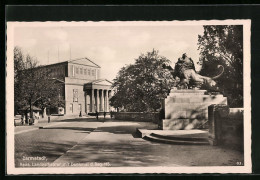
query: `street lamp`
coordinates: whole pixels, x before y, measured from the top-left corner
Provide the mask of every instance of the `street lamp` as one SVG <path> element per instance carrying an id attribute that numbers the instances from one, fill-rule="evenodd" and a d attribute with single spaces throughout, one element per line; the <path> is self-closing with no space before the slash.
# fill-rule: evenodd
<path id="1" fill-rule="evenodd" d="M 50 98 L 48 98 L 48 102 L 49 106 L 48 111 L 48 123 L 50 123 Z"/>

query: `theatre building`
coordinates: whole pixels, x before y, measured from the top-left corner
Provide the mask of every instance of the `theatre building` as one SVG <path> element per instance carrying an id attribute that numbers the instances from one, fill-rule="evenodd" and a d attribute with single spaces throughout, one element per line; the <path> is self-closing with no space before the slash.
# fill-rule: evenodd
<path id="1" fill-rule="evenodd" d="M 49 65 L 43 66 L 40 68 L 47 68 L 53 80 L 57 81 L 60 85 L 61 88 L 56 92 L 59 93 L 59 97 L 63 98 L 65 102 L 65 108 L 57 107 L 57 114 L 73 114 L 78 115 L 82 112 L 82 115 L 87 114 L 98 112 L 108 112 L 112 109 L 109 104 L 109 99 L 112 95 L 111 88 L 111 82 L 105 79 L 100 79 L 100 75 L 101 67 L 92 61 L 87 58 L 83 58 L 79 59 L 71 60 Z"/>

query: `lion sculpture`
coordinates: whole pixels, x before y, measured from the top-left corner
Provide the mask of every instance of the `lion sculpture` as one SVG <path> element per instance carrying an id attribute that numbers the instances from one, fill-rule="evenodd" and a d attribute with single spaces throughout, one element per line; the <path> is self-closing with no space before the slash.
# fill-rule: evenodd
<path id="1" fill-rule="evenodd" d="M 218 87 L 216 87 L 216 83 L 214 80 L 218 78 L 222 75 L 224 71 L 224 67 L 222 65 L 218 65 L 218 68 L 222 68 L 221 72 L 217 76 L 213 77 L 212 78 L 200 75 L 196 72 L 194 64 L 192 59 L 188 57 L 186 53 L 184 53 L 181 58 L 179 58 L 177 63 L 175 65 L 175 72 L 174 76 L 175 76 L 177 80 L 179 77 L 179 82 L 176 83 L 177 88 L 182 89 L 199 88 L 202 86 L 204 86 L 210 89 L 218 90 Z"/>

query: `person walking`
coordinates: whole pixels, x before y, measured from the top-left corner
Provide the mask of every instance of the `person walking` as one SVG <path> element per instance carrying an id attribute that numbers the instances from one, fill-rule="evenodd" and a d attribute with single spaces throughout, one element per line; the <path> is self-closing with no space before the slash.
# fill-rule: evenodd
<path id="1" fill-rule="evenodd" d="M 96 109 L 96 118 L 98 121 L 98 111 Z"/>
<path id="2" fill-rule="evenodd" d="M 106 112 L 104 112 L 104 120 L 106 116 Z"/>
<path id="3" fill-rule="evenodd" d="M 80 117 L 82 117 L 82 114 L 80 110 L 79 118 Z"/>

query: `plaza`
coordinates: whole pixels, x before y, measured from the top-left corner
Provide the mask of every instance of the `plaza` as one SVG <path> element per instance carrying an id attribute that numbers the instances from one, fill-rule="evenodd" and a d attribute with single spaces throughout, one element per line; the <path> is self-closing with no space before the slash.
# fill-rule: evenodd
<path id="1" fill-rule="evenodd" d="M 243 162 L 243 152 L 239 151 L 235 149 L 218 146 L 204 145 L 177 145 L 158 143 L 147 141 L 137 136 L 136 129 L 156 129 L 158 125 L 151 122 L 123 121 L 107 118 L 105 119 L 100 117 L 99 119 L 83 117 L 82 118 L 70 116 L 64 117 L 52 117 L 52 121 L 48 124 L 45 119 L 37 125 L 33 126 L 20 126 L 15 127 L 15 163 L 16 167 L 51 166 L 64 164 L 68 166 L 73 166 L 78 167 L 83 165 L 87 166 L 94 162 L 93 166 L 130 167 L 144 167 L 165 166 L 169 167 L 188 166 L 236 166 L 238 162 Z M 45 157 L 45 161 L 37 160 L 23 160 L 24 157 L 38 157 Z"/>

